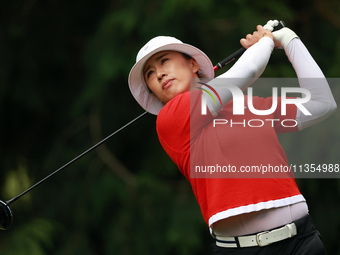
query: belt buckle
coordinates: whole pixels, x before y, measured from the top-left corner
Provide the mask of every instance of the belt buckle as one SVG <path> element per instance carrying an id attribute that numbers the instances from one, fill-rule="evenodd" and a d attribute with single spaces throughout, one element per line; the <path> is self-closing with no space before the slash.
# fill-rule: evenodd
<path id="1" fill-rule="evenodd" d="M 270 244 L 270 242 L 266 243 L 261 243 L 260 239 L 259 239 L 261 235 L 263 235 L 268 233 L 271 231 L 263 231 L 265 232 L 261 232 L 257 234 L 256 235 L 256 241 L 257 245 L 261 247 L 266 246 Z"/>

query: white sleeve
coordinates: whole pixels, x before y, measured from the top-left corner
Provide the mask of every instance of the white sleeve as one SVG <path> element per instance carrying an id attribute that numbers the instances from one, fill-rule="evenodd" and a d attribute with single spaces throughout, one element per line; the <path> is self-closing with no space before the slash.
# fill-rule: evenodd
<path id="1" fill-rule="evenodd" d="M 298 123 L 299 130 L 310 126 L 327 118 L 336 110 L 337 106 L 327 81 L 323 73 L 306 48 L 300 39 L 296 38 L 289 43 L 285 49 L 285 52 L 289 60 L 293 66 L 297 75 L 299 81 L 300 87 L 308 90 L 311 94 L 311 99 L 302 105 L 312 114 L 310 115 L 305 115 L 298 107 L 296 119 Z"/>
<path id="2" fill-rule="evenodd" d="M 225 85 L 226 78 L 236 86 L 243 91 L 255 81 L 262 74 L 265 69 L 267 65 L 274 47 L 274 43 L 272 39 L 268 37 L 263 37 L 255 44 L 248 48 L 242 56 L 238 60 L 229 70 L 212 80 L 207 83 L 215 88 L 222 101 L 222 105 L 218 104 L 216 105 L 211 98 L 207 98 L 207 105 L 209 109 L 213 116 L 216 116 L 219 111 L 233 98 L 231 91 L 222 86 Z"/>

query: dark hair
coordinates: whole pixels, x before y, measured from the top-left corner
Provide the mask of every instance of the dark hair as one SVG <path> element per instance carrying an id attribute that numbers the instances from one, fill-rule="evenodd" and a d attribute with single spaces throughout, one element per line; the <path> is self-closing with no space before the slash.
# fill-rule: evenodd
<path id="1" fill-rule="evenodd" d="M 198 77 L 201 78 L 207 78 L 203 73 L 200 68 L 197 73 Z M 183 56 L 185 59 L 190 60 L 193 58 L 193 57 L 185 53 L 181 52 L 180 52 Z"/>

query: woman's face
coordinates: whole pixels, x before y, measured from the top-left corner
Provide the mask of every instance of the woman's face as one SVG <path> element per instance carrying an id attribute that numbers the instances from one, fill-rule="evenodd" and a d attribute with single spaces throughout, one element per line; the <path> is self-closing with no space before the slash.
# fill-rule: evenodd
<path id="1" fill-rule="evenodd" d="M 198 78 L 197 73 L 200 67 L 194 58 L 188 59 L 184 57 L 181 53 L 174 51 L 162 51 L 152 56 L 146 63 L 143 70 L 144 78 L 149 88 L 156 96 L 161 102 L 166 103 L 172 99 L 176 96 L 190 90 L 190 79 L 194 78 Z"/>

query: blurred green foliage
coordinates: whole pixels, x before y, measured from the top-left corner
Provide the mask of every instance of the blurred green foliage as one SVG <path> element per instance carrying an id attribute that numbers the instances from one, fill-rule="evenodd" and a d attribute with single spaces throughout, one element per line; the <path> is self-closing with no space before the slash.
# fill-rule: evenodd
<path id="1" fill-rule="evenodd" d="M 1 1 L 0 28 L 0 188 L 1 200 L 9 199 L 73 158 L 99 140 L 140 114 L 142 110 L 132 97 L 127 85 L 127 77 L 140 47 L 153 37 L 159 35 L 172 35 L 203 50 L 216 63 L 240 47 L 239 39 L 254 31 L 257 24 L 263 24 L 270 19 L 281 19 L 298 34 L 328 77 L 338 77 L 340 68 L 340 3 L 333 0 L 296 1 L 240 0 L 221 1 L 217 0 L 152 0 L 52 1 Z M 60 173 L 13 205 L 14 221 L 11 230 L 0 232 L 0 254 L 4 255 L 83 254 L 209 254 L 212 241 L 190 187 L 160 146 L 155 130 L 155 116 L 148 115 L 87 156 Z M 291 163 L 339 163 L 340 140 L 339 123 L 340 115 L 338 110 L 332 117 L 316 126 L 301 132 L 279 136 Z M 297 179 L 298 184 L 309 205 L 311 213 L 323 236 L 325 245 L 329 254 L 340 254 L 339 236 L 340 226 L 340 179 Z M 283 52 L 278 50 L 274 52 L 263 77 L 294 77 L 294 72 Z M 338 84 L 333 84 L 332 88 L 337 100 L 340 94 Z"/>

